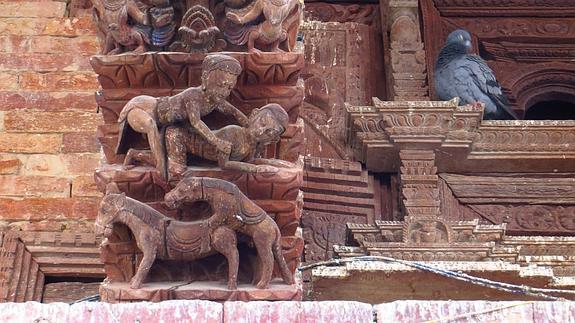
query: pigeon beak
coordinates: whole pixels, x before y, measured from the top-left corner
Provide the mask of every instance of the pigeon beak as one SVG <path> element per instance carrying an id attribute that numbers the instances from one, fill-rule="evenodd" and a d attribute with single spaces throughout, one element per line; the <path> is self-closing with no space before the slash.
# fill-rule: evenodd
<path id="1" fill-rule="evenodd" d="M 472 44 L 470 40 L 466 40 L 465 43 L 465 47 L 469 49 L 473 48 L 472 47 Z"/>

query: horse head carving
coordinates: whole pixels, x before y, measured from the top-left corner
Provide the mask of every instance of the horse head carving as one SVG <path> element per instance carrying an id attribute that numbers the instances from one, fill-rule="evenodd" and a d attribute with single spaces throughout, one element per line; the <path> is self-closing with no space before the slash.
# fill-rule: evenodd
<path id="1" fill-rule="evenodd" d="M 100 234 L 104 234 L 104 236 L 108 236 L 112 234 L 112 226 L 115 218 L 119 212 L 123 208 L 126 198 L 125 193 L 118 194 L 110 193 L 103 198 L 98 211 L 98 215 L 95 222 L 96 233 Z"/>

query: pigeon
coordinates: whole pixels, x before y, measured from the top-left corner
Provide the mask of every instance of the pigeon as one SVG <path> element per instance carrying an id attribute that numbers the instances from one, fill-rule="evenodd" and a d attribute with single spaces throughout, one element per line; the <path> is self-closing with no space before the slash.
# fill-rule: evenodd
<path id="1" fill-rule="evenodd" d="M 449 34 L 445 44 L 439 54 L 436 65 L 434 79 L 435 90 L 440 100 L 449 100 L 455 97 L 459 97 L 461 104 L 475 104 L 479 102 L 485 103 L 484 114 L 484 119 L 491 120 L 509 120 L 518 119 L 507 99 L 503 94 L 500 85 L 497 81 L 493 72 L 481 57 L 468 53 L 472 47 L 470 34 L 466 30 L 458 29 Z"/>

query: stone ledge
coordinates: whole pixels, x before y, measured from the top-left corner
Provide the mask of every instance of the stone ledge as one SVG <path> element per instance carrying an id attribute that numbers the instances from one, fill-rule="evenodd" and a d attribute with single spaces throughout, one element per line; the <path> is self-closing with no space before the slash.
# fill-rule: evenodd
<path id="1" fill-rule="evenodd" d="M 521 302 L 461 301 L 400 301 L 375 305 L 350 301 L 298 302 L 227 302 L 223 304 L 214 302 L 197 300 L 189 301 L 174 300 L 157 303 L 142 302 L 121 304 L 95 303 L 81 303 L 70 305 L 63 303 L 42 304 L 36 302 L 0 304 L 0 321 L 5 322 L 136 322 L 239 322 L 375 322 L 394 322 L 438 320 L 492 322 L 569 322 L 575 314 L 575 302 Z"/>

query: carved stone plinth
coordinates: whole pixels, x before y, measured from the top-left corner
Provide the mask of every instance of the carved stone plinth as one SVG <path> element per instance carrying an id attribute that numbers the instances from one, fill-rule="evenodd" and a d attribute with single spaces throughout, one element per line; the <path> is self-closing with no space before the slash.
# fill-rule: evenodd
<path id="1" fill-rule="evenodd" d="M 174 282 L 150 283 L 139 289 L 131 289 L 128 283 L 103 283 L 100 288 L 101 301 L 112 303 L 125 302 L 148 301 L 157 302 L 169 300 L 187 299 L 208 300 L 221 302 L 230 301 L 258 301 L 262 300 L 271 301 L 300 301 L 302 297 L 301 287 L 297 285 L 285 285 L 278 281 L 273 281 L 267 289 L 259 289 L 255 288 L 250 284 L 239 284 L 237 290 L 228 290 L 224 282 L 191 282 L 178 281 Z"/>

